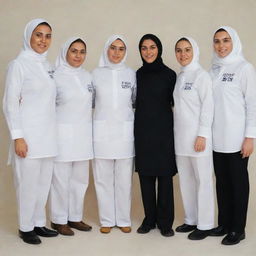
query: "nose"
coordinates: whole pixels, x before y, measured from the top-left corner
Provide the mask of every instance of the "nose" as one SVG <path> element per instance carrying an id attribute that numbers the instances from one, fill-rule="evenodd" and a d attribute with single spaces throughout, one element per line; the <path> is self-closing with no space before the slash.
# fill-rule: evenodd
<path id="1" fill-rule="evenodd" d="M 41 41 L 44 42 L 46 41 L 46 37 L 44 36 L 42 36 Z"/>

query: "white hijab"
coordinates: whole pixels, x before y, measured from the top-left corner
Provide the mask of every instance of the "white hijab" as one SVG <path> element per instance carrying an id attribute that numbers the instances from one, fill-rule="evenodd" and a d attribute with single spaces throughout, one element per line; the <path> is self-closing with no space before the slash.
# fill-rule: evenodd
<path id="1" fill-rule="evenodd" d="M 30 44 L 31 37 L 34 30 L 38 25 L 44 22 L 48 23 L 49 24 L 46 20 L 39 18 L 38 19 L 34 19 L 32 20 L 28 23 L 27 24 L 24 31 L 23 42 L 23 49 L 20 55 L 28 57 L 40 62 L 42 62 L 46 61 L 47 51 L 41 54 L 38 53 L 33 50 Z"/>
<path id="2" fill-rule="evenodd" d="M 230 64 L 244 59 L 242 51 L 242 45 L 239 37 L 236 31 L 232 28 L 228 26 L 222 26 L 216 30 L 214 34 L 215 34 L 217 30 L 222 29 L 224 29 L 230 36 L 232 40 L 233 48 L 229 55 L 223 58 L 219 57 L 215 51 L 214 50 L 212 64 L 212 70 L 217 69 L 224 65 Z"/>
<path id="3" fill-rule="evenodd" d="M 99 65 L 99 67 L 109 67 L 109 68 L 117 70 L 122 69 L 126 67 L 124 63 L 125 63 L 127 56 L 127 45 L 123 36 L 117 35 L 112 35 L 107 41 L 105 44 L 103 52 L 100 58 Z M 126 52 L 124 57 L 121 61 L 120 63 L 115 64 L 109 61 L 107 52 L 110 45 L 117 39 L 119 39 L 125 44 L 126 48 Z"/>
<path id="4" fill-rule="evenodd" d="M 72 67 L 67 61 L 67 54 L 68 50 L 72 43 L 78 39 L 81 39 L 84 43 L 85 41 L 80 37 L 71 37 L 63 44 L 61 48 L 60 53 L 57 58 L 55 63 L 56 69 L 58 69 L 65 72 L 69 72 L 74 73 L 79 72 L 83 69 L 82 68 L 81 66 L 77 67 Z"/>
<path id="5" fill-rule="evenodd" d="M 192 60 L 188 65 L 184 66 L 181 67 L 181 71 L 185 72 L 187 71 L 194 70 L 201 67 L 199 63 L 199 57 L 200 53 L 199 48 L 196 42 L 193 38 L 187 37 L 181 37 L 187 39 L 191 45 L 192 47 L 193 52 L 193 56 Z"/>

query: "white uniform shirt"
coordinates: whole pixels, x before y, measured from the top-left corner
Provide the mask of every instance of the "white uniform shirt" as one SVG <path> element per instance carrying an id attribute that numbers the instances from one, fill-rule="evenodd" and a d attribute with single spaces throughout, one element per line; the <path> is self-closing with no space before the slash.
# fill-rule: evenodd
<path id="1" fill-rule="evenodd" d="M 27 158 L 34 158 L 51 157 L 57 155 L 56 132 L 56 118 L 55 109 L 56 87 L 52 75 L 53 71 L 47 61 L 43 61 L 39 58 L 33 58 L 24 50 L 15 60 L 10 63 L 8 70 L 6 81 L 6 88 L 3 102 L 3 106 L 5 115 L 12 139 L 24 138 L 28 146 Z"/>
<path id="2" fill-rule="evenodd" d="M 242 46 L 237 32 L 232 27 L 224 26 L 219 29 L 224 29 L 230 36 L 232 40 L 232 51 L 225 57 L 221 58 L 214 52 L 211 71 L 210 74 L 213 80 L 213 90 L 215 111 L 214 111 L 213 134 L 213 150 L 217 152 L 232 153 L 241 151 L 243 140 L 244 142 L 245 137 L 252 138 L 256 138 L 256 73 L 254 67 L 244 59 L 242 52 Z"/>
<path id="3" fill-rule="evenodd" d="M 240 61 L 211 70 L 211 75 L 213 79 L 213 91 L 215 106 L 213 129 L 213 150 L 217 152 L 231 153 L 240 151 L 245 137 L 256 138 L 256 75 L 254 67 L 249 63 L 244 60 L 240 60 Z"/>
<path id="4" fill-rule="evenodd" d="M 93 78 L 93 85 L 96 91 L 95 108 L 93 119 L 93 138 L 95 158 L 112 159 L 116 159 L 129 158 L 134 156 L 134 136 L 133 131 L 134 115 L 132 98 L 136 88 L 135 73 L 132 69 L 125 67 L 118 69 L 112 69 L 108 67 L 101 67 L 95 69 L 92 74 Z"/>
<path id="5" fill-rule="evenodd" d="M 213 116 L 212 82 L 208 73 L 199 66 L 195 69 L 181 72 L 178 76 L 174 91 L 174 125 L 175 147 L 175 153 L 176 155 L 197 157 L 210 155 L 212 152 L 212 134 L 211 129 Z M 206 138 L 206 147 L 204 151 L 200 152 L 195 152 L 194 147 L 197 136 L 201 136 Z"/>
<path id="6" fill-rule="evenodd" d="M 77 73 L 73 73 L 65 72 L 65 70 L 57 69 L 55 76 L 54 74 L 57 88 L 57 104 L 56 109 L 57 113 L 58 149 L 59 153 L 55 161 L 75 161 L 88 160 L 93 158 L 92 137 L 92 94 L 93 90 L 92 86 L 91 75 L 85 71 L 81 71 Z"/>
<path id="7" fill-rule="evenodd" d="M 59 56 L 57 57 L 56 64 L 57 68 L 54 76 L 57 88 L 57 104 L 56 109 L 57 113 L 58 143 L 58 156 L 56 157 L 56 161 L 61 161 L 65 162 L 72 161 L 79 161 L 88 160 L 93 158 L 92 131 L 92 97 L 93 93 L 92 80 L 90 73 L 86 71 L 81 67 L 73 67 L 69 65 L 66 59 L 67 53 L 70 46 L 73 42 L 81 37 L 72 37 L 65 42 L 61 49 Z"/>

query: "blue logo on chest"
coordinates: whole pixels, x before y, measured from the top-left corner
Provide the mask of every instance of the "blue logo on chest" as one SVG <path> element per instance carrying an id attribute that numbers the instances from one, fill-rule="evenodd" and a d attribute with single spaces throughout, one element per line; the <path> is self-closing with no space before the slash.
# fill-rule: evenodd
<path id="1" fill-rule="evenodd" d="M 223 73 L 222 76 L 222 81 L 225 82 L 232 82 L 234 78 L 235 74 L 236 73 Z"/>
<path id="2" fill-rule="evenodd" d="M 123 81 L 122 81 L 121 86 L 124 90 L 125 89 L 131 88 L 131 82 Z"/>
<path id="3" fill-rule="evenodd" d="M 185 90 L 191 90 L 192 88 L 193 83 L 186 82 L 183 88 Z"/>

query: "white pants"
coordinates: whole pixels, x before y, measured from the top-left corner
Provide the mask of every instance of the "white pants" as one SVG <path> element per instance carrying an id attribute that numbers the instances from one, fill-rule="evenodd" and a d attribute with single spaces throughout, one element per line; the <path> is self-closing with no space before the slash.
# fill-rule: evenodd
<path id="1" fill-rule="evenodd" d="M 77 222 L 81 221 L 83 216 L 84 200 L 85 193 L 87 189 L 88 185 L 89 175 L 89 160 L 84 161 L 66 162 L 54 162 L 54 170 L 51 189 L 50 195 L 51 215 L 51 219 L 53 223 L 58 224 L 67 224 L 68 221 L 72 221 Z"/>
<path id="2" fill-rule="evenodd" d="M 178 169 L 180 185 L 181 192 L 185 213 L 185 224 L 192 225 L 197 225 L 197 228 L 201 230 L 208 230 L 214 228 L 214 203 L 213 180 L 212 175 L 213 171 L 212 156 L 200 157 L 196 157 L 176 156 L 177 165 Z"/>
<path id="3" fill-rule="evenodd" d="M 42 227 L 46 225 L 46 221 L 45 208 L 47 201 L 48 196 L 51 183 L 53 168 L 53 158 L 41 158 L 35 159 L 21 158 L 15 154 L 13 165 L 14 165 L 14 180 L 16 189 L 16 193 L 18 206 L 18 214 L 20 230 L 24 232 L 32 231 L 35 226 Z"/>
<path id="4" fill-rule="evenodd" d="M 130 212 L 131 208 L 131 194 L 132 180 L 133 162 L 133 158 L 126 159 L 120 159 L 116 160 L 108 159 L 93 159 L 93 169 L 94 179 L 98 203 L 100 223 L 102 227 L 109 227 L 118 226 L 120 227 L 131 226 Z"/>

